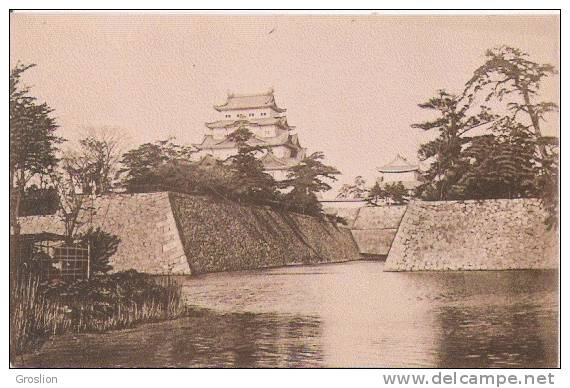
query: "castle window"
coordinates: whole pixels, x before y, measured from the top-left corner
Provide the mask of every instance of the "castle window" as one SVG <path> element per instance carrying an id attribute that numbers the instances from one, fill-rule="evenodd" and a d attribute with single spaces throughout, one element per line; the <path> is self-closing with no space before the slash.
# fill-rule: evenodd
<path id="1" fill-rule="evenodd" d="M 249 113 L 249 117 L 254 117 L 254 113 Z"/>
<path id="2" fill-rule="evenodd" d="M 261 115 L 262 116 L 266 116 L 266 112 L 262 112 Z"/>
<path id="3" fill-rule="evenodd" d="M 230 114 L 226 114 L 225 117 L 227 118 L 231 118 L 231 115 Z"/>

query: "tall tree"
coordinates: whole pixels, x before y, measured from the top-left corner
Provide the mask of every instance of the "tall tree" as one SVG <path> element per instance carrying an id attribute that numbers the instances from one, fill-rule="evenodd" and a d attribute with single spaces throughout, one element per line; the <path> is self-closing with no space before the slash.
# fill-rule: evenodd
<path id="1" fill-rule="evenodd" d="M 82 193 L 89 194 L 93 193 L 98 195 L 106 193 L 111 190 L 119 161 L 120 155 L 119 143 L 117 139 L 111 136 L 100 137 L 92 136 L 88 136 L 79 141 L 79 150 L 67 152 L 64 157 L 67 161 L 68 166 L 74 170 L 81 178 Z"/>
<path id="2" fill-rule="evenodd" d="M 57 145 L 64 140 L 55 134 L 58 125 L 52 115 L 53 111 L 46 103 L 38 103 L 37 98 L 30 95 L 30 91 L 28 87 L 22 85 L 21 81 L 22 73 L 36 65 L 27 65 L 19 64 L 10 71 L 9 84 L 9 110 L 10 144 L 9 172 L 10 184 L 10 194 L 12 202 L 11 223 L 15 233 L 19 233 L 17 219 L 20 209 L 20 203 L 25 193 L 26 186 L 32 178 L 38 175 L 48 175 L 58 162 L 56 155 Z"/>
<path id="3" fill-rule="evenodd" d="M 380 181 L 376 181 L 372 187 L 368 191 L 367 195 L 365 199 L 368 204 L 373 206 L 377 206 L 381 203 L 385 201 L 387 195 Z"/>
<path id="4" fill-rule="evenodd" d="M 50 176 L 59 198 L 57 215 L 64 224 L 65 232 L 65 236 L 70 240 L 76 237 L 79 230 L 89 219 L 86 213 L 89 211 L 94 211 L 89 196 L 79 192 L 78 189 L 81 185 L 81 177 L 70 168 L 66 166 L 64 161 L 60 169 L 53 171 Z"/>
<path id="5" fill-rule="evenodd" d="M 480 95 L 485 95 L 485 100 L 506 103 L 506 115 L 495 121 L 493 128 L 501 133 L 497 139 L 505 138 L 505 132 L 510 131 L 509 138 L 519 140 L 524 137 L 524 148 L 510 154 L 512 164 L 519 167 L 518 172 L 525 175 L 524 171 L 532 166 L 534 179 L 534 188 L 525 191 L 541 198 L 550 214 L 547 223 L 551 228 L 557 222 L 559 196 L 558 189 L 559 151 L 557 138 L 543 135 L 541 125 L 546 119 L 548 113 L 557 111 L 558 107 L 556 103 L 551 101 L 540 101 L 540 89 L 545 79 L 558 73 L 552 64 L 541 64 L 530 60 L 528 54 L 519 49 L 507 46 L 487 50 L 485 63 L 476 69 L 471 79 L 467 82 L 464 94 L 473 102 Z M 530 151 L 531 143 L 537 154 L 533 156 Z M 521 153 L 529 160 L 522 162 Z"/>
<path id="6" fill-rule="evenodd" d="M 291 167 L 286 180 L 282 182 L 282 186 L 291 189 L 286 195 L 284 199 L 288 205 L 308 214 L 320 214 L 322 208 L 317 198 L 317 193 L 330 190 L 331 187 L 327 181 L 336 181 L 336 175 L 341 174 L 336 168 L 326 165 L 322 162 L 325 155 L 321 152 L 315 152 L 302 160 L 299 164 Z"/>
<path id="7" fill-rule="evenodd" d="M 454 197 L 453 188 L 461 176 L 465 167 L 465 162 L 461 157 L 462 147 L 466 142 L 465 135 L 471 130 L 489 122 L 494 118 L 485 107 L 476 115 L 468 115 L 469 106 L 462 103 L 461 97 L 449 93 L 444 90 L 439 90 L 437 95 L 431 98 L 426 103 L 418 104 L 420 108 L 437 112 L 438 118 L 420 123 L 413 124 L 411 128 L 418 128 L 428 132 L 434 130 L 438 132 L 437 138 L 421 145 L 418 154 L 421 161 L 430 160 L 431 164 L 428 170 L 424 172 L 425 183 L 419 189 L 421 195 L 426 199 L 439 200 L 451 199 Z"/>
<path id="8" fill-rule="evenodd" d="M 536 101 L 542 81 L 549 76 L 557 73 L 555 66 L 548 64 L 539 64 L 528 59 L 529 55 L 519 49 L 507 46 L 497 48 L 486 51 L 486 60 L 484 64 L 476 69 L 472 77 L 466 84 L 465 93 L 471 101 L 477 94 L 486 93 L 485 100 L 489 102 L 493 97 L 502 102 L 505 97 L 515 96 L 519 98 L 512 98 L 506 106 L 511 113 L 511 119 L 524 125 L 524 121 L 518 120 L 520 114 L 526 114 L 530 122 L 527 127 L 532 129 L 537 139 L 543 138 L 539 122 L 544 121 L 546 113 L 554 111 L 559 107 L 554 102 Z M 542 158 L 547 157 L 546 148 L 542 143 L 538 141 L 537 146 Z"/>

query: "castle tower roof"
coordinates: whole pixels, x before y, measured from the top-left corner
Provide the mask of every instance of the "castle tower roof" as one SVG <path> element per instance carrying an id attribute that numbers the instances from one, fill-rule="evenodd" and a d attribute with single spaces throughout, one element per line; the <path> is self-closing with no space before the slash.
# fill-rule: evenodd
<path id="1" fill-rule="evenodd" d="M 257 94 L 240 95 L 236 94 L 228 94 L 226 102 L 220 105 L 214 105 L 214 109 L 218 111 L 226 111 L 259 108 L 270 108 L 277 112 L 281 113 L 286 111 L 286 109 L 279 108 L 276 104 L 272 88 L 268 92 Z"/>

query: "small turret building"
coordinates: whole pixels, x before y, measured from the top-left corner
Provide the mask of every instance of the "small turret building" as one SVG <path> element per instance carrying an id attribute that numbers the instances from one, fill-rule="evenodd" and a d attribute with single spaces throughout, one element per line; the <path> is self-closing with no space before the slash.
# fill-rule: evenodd
<path id="1" fill-rule="evenodd" d="M 393 160 L 387 164 L 377 168 L 377 170 L 380 174 L 379 178 L 383 184 L 401 182 L 408 191 L 411 191 L 421 184 L 421 178 L 419 165 L 410 163 L 405 157 L 398 153 Z"/>

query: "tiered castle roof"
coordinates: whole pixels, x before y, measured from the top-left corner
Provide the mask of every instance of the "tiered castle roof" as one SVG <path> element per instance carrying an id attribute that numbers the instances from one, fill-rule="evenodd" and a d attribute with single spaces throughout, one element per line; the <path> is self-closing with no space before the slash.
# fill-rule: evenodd
<path id="1" fill-rule="evenodd" d="M 227 101 L 223 104 L 213 106 L 218 111 L 224 111 L 239 110 L 255 108 L 270 108 L 277 112 L 282 113 L 286 111 L 286 109 L 279 108 L 276 104 L 272 88 L 268 92 L 260 94 L 246 95 L 232 94 L 228 94 Z"/>
<path id="2" fill-rule="evenodd" d="M 287 146 L 294 149 L 301 147 L 299 143 L 297 134 L 291 134 L 286 132 L 277 136 L 268 138 L 263 138 L 253 135 L 247 142 L 248 145 L 253 146 L 265 146 L 269 147 L 276 146 Z M 236 142 L 226 137 L 217 141 L 212 135 L 205 135 L 202 143 L 193 145 L 199 149 L 227 149 L 236 148 L 237 146 Z"/>
<path id="3" fill-rule="evenodd" d="M 247 142 L 250 146 L 263 147 L 267 151 L 260 159 L 267 170 L 285 170 L 299 163 L 305 156 L 306 150 L 300 144 L 297 134 L 292 133 L 294 127 L 289 125 L 284 114 L 286 110 L 277 106 L 272 89 L 264 93 L 249 95 L 228 94 L 226 102 L 220 105 L 214 105 L 214 109 L 220 112 L 233 111 L 245 111 L 237 114 L 237 118 L 218 120 L 204 124 L 213 131 L 205 135 L 201 143 L 193 145 L 199 149 L 207 152 L 218 150 L 229 150 L 238 148 L 236 142 L 226 135 L 242 126 L 249 127 L 254 134 Z M 274 136 L 269 137 L 261 136 L 263 126 L 272 126 L 276 128 Z M 262 112 L 269 117 L 252 117 L 254 113 L 248 110 L 272 108 L 273 112 Z M 286 154 L 276 152 L 274 147 L 286 147 L 291 151 Z M 214 136 L 215 131 L 224 130 L 225 136 Z M 226 113 L 226 117 L 231 115 Z M 277 155 L 284 155 L 283 157 Z"/>
<path id="4" fill-rule="evenodd" d="M 255 126 L 262 126 L 275 125 L 287 130 L 296 128 L 288 125 L 286 117 L 282 116 L 277 117 L 270 117 L 242 119 L 224 120 L 219 120 L 212 122 L 207 122 L 205 126 L 211 129 L 218 128 L 230 128 L 244 124 Z"/>

